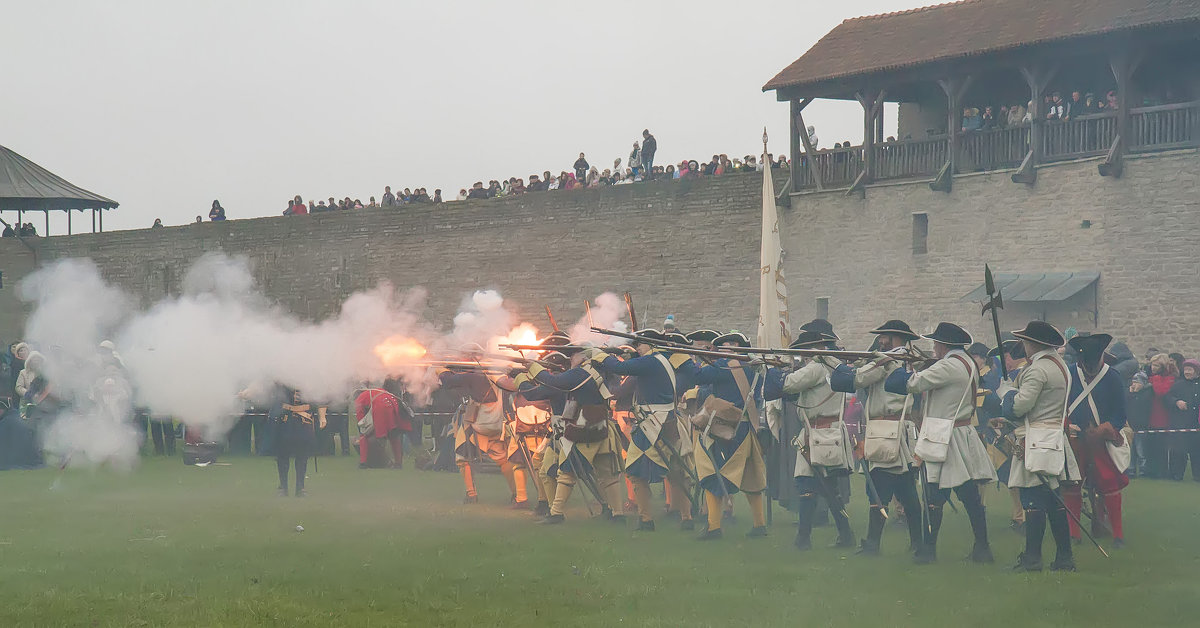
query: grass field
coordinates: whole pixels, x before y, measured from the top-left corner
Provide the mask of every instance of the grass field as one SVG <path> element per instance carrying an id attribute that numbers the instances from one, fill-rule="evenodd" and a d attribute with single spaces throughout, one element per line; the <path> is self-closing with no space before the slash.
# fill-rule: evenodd
<path id="1" fill-rule="evenodd" d="M 989 488 L 986 493 L 998 564 L 981 566 L 962 561 L 970 546 L 967 517 L 947 511 L 938 565 L 918 567 L 907 561 L 905 531 L 889 525 L 881 558 L 867 558 L 827 548 L 835 532 L 820 527 L 813 536 L 817 550 L 801 554 L 790 546 L 794 528 L 778 509 L 770 538 L 752 542 L 742 538 L 750 523 L 743 499 L 723 541 L 702 544 L 660 519 L 658 532 L 646 534 L 588 518 L 581 501 L 573 501 L 566 526 L 548 527 L 531 524 L 529 514 L 507 510 L 508 493 L 499 475 L 480 474 L 481 503 L 463 507 L 460 479 L 454 474 L 355 469 L 356 458 L 322 458 L 319 473 L 310 466 L 309 498 L 275 498 L 274 462 L 270 459 L 226 458 L 230 466 L 185 467 L 177 460 L 149 460 L 131 475 L 69 470 L 56 483 L 57 469 L 0 473 L 0 626 L 772 626 L 1195 626 L 1200 612 L 1199 485 L 1137 480 L 1126 493 L 1127 547 L 1106 560 L 1088 546 L 1077 547 L 1079 573 L 1018 575 L 1007 570 L 1023 541 L 1007 528 L 1008 496 Z M 859 485 L 851 519 L 860 535 L 866 522 Z"/>

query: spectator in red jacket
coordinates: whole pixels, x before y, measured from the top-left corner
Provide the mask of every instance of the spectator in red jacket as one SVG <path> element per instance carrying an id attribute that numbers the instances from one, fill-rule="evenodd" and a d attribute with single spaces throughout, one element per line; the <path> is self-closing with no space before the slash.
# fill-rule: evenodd
<path id="1" fill-rule="evenodd" d="M 1170 425 L 1170 419 L 1167 407 L 1164 403 L 1164 397 L 1168 395 L 1178 375 L 1177 364 L 1166 354 L 1161 353 L 1152 357 L 1150 364 L 1151 368 L 1150 383 L 1153 390 L 1149 419 L 1149 431 L 1168 429 Z M 1167 476 L 1167 456 L 1168 434 L 1147 434 L 1147 474 L 1151 477 L 1161 478 Z"/>

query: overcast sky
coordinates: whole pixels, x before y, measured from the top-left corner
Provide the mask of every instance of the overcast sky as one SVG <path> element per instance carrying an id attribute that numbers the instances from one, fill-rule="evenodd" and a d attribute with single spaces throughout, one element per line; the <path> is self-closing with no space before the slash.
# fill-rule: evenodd
<path id="1" fill-rule="evenodd" d="M 326 2 L 304 0 L 215 2 L 4 0 L 0 39 L 6 61 L 0 68 L 0 142 L 70 181 L 122 203 L 106 220 L 105 229 L 146 228 L 159 216 L 167 225 L 188 223 L 219 199 L 232 219 L 280 214 L 291 196 L 379 198 L 384 186 L 440 188 L 448 199 L 473 181 L 568 169 L 580 151 L 601 168 L 626 155 L 644 127 L 651 129 L 659 141 L 658 163 L 759 152 L 764 124 L 776 155 L 787 150 L 787 107 L 761 86 L 844 18 L 922 6 L 923 0 L 680 2 L 614 0 L 600 3 L 534 1 Z M 855 104 L 816 102 L 805 113 L 824 146 L 846 139 L 861 141 L 861 109 Z M 76 213 L 75 230 L 90 229 L 90 215 Z M 65 217 L 52 217 L 52 231 L 65 233 Z"/>

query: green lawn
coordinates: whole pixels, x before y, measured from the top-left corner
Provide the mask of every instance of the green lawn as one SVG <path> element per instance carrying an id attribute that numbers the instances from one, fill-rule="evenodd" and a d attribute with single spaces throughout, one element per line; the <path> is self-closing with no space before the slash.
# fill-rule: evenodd
<path id="1" fill-rule="evenodd" d="M 642 534 L 588 517 L 576 498 L 564 527 L 535 526 L 527 514 L 507 510 L 508 495 L 498 474 L 479 474 L 481 504 L 463 507 L 458 475 L 414 471 L 358 470 L 351 458 L 321 458 L 320 473 L 310 467 L 309 498 L 276 498 L 273 459 L 224 458 L 231 466 L 185 467 L 176 459 L 149 461 L 131 475 L 97 472 L 44 470 L 0 473 L 0 626 L 616 626 L 1065 626 L 1194 626 L 1200 613 L 1199 485 L 1138 481 L 1126 493 L 1128 547 L 1106 561 L 1090 546 L 1077 547 L 1079 573 L 1020 575 L 1008 571 L 1022 541 L 1007 528 L 1008 495 L 987 489 L 997 565 L 979 566 L 961 560 L 970 547 L 966 515 L 947 512 L 938 565 L 918 567 L 907 561 L 905 531 L 890 525 L 884 539 L 884 557 L 866 558 L 823 547 L 834 539 L 831 528 L 818 528 L 813 539 L 821 549 L 802 554 L 791 548 L 791 518 L 778 514 L 770 538 L 749 543 L 742 536 L 750 522 L 743 499 L 723 541 L 701 544 L 661 519 L 657 533 Z M 859 485 L 851 519 L 860 535 L 866 521 Z"/>

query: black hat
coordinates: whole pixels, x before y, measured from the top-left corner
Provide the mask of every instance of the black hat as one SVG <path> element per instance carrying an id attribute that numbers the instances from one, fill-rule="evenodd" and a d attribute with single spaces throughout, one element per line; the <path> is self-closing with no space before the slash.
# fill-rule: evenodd
<path id="1" fill-rule="evenodd" d="M 973 339 L 969 333 L 961 327 L 955 324 L 947 322 L 940 322 L 933 333 L 924 336 L 924 338 L 946 345 L 964 347 L 972 343 Z"/>
<path id="2" fill-rule="evenodd" d="M 664 332 L 664 339 L 677 344 L 686 345 L 690 345 L 691 341 L 684 335 L 676 331 Z"/>
<path id="3" fill-rule="evenodd" d="M 690 341 L 695 342 L 712 342 L 721 335 L 719 332 L 708 329 L 702 329 L 686 334 L 686 338 Z"/>
<path id="4" fill-rule="evenodd" d="M 733 344 L 740 347 L 750 347 L 751 343 L 745 335 L 739 331 L 733 330 L 716 338 L 712 341 L 714 346 L 719 346 L 723 344 Z"/>
<path id="5" fill-rule="evenodd" d="M 564 353 L 557 351 L 548 351 L 540 357 L 540 360 L 562 367 L 569 366 L 570 360 Z"/>
<path id="6" fill-rule="evenodd" d="M 1034 320 L 1029 322 L 1024 329 L 1011 332 L 1015 337 L 1024 340 L 1050 347 L 1059 347 L 1065 344 L 1065 339 L 1060 331 L 1056 329 L 1053 325 L 1043 321 Z"/>
<path id="7" fill-rule="evenodd" d="M 801 331 L 813 331 L 821 333 L 825 335 L 831 340 L 837 340 L 839 339 L 835 332 L 831 323 L 825 319 L 818 318 L 811 321 L 800 326 Z"/>
<path id="8" fill-rule="evenodd" d="M 816 345 L 821 345 L 829 343 L 833 341 L 829 336 L 819 331 L 806 330 L 800 332 L 789 346 L 790 349 L 797 349 L 810 348 Z"/>
<path id="9" fill-rule="evenodd" d="M 1081 334 L 1074 337 L 1070 340 L 1068 344 L 1079 353 L 1084 363 L 1091 365 L 1098 364 L 1105 353 L 1107 348 L 1111 343 L 1113 339 L 1111 335 L 1104 333 L 1094 333 L 1096 334 L 1085 335 Z"/>
<path id="10" fill-rule="evenodd" d="M 649 328 L 636 331 L 634 335 L 640 338 L 656 341 L 666 340 L 666 336 L 660 331 Z M 632 343 L 637 344 L 636 340 Z"/>
<path id="11" fill-rule="evenodd" d="M 1003 353 L 1010 355 L 1013 359 L 1022 359 L 1026 357 L 1023 345 L 1016 338 L 1008 340 L 1004 340 L 1002 344 Z M 988 351 L 987 355 L 990 357 L 999 357 L 1001 354 L 1001 348 L 993 348 Z"/>
<path id="12" fill-rule="evenodd" d="M 571 342 L 571 338 L 567 333 L 560 331 L 555 331 L 539 343 L 542 346 L 556 346 L 569 345 Z"/>
<path id="13" fill-rule="evenodd" d="M 968 347 L 967 351 L 968 355 L 984 358 L 990 357 L 991 353 L 988 347 L 984 344 L 980 342 L 974 342 Z"/>
<path id="14" fill-rule="evenodd" d="M 894 319 L 886 322 L 878 328 L 869 332 L 869 333 L 878 335 L 889 334 L 903 337 L 910 341 L 920 339 L 919 335 L 912 331 L 909 325 L 903 321 Z"/>

